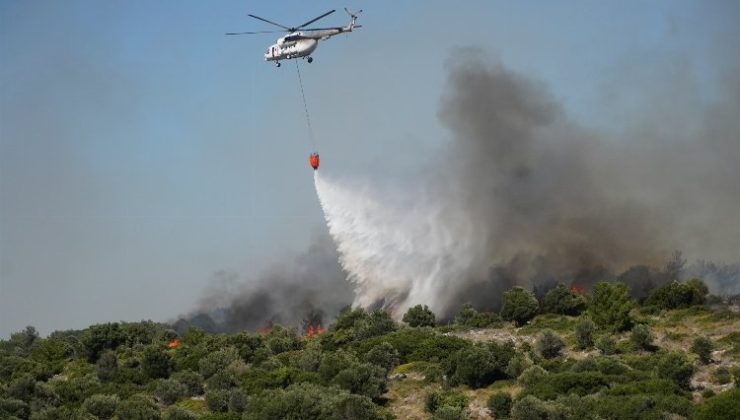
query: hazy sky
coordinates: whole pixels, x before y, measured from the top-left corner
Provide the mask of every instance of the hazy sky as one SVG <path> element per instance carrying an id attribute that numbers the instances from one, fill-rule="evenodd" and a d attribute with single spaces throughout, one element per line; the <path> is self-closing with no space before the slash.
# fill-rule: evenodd
<path id="1" fill-rule="evenodd" d="M 165 320 L 191 310 L 218 270 L 238 271 L 245 278 L 305 248 L 314 236 L 325 230 L 307 159 L 311 149 L 293 61 L 278 69 L 262 60 L 263 51 L 277 38 L 270 35 L 226 37 L 223 32 L 271 29 L 267 24 L 246 17 L 249 12 L 288 25 L 297 25 L 334 7 L 338 11 L 320 22 L 320 26 L 345 25 L 348 18 L 340 8 L 365 9 L 358 32 L 321 43 L 311 64 L 299 61 L 323 170 L 342 175 L 402 174 L 420 165 L 446 137 L 436 117 L 445 78 L 445 62 L 456 48 L 478 47 L 515 70 L 544 82 L 573 118 L 596 127 L 608 127 L 638 99 L 646 83 L 657 78 L 651 63 L 675 60 L 689 67 L 703 97 L 717 94 L 722 40 L 740 19 L 736 1 L 511 2 L 485 1 L 364 2 L 42 1 L 0 1 L 0 338 L 31 324 L 45 334 L 56 329 L 81 328 L 95 322 L 148 319 Z M 606 103 L 614 113 L 602 112 Z"/>

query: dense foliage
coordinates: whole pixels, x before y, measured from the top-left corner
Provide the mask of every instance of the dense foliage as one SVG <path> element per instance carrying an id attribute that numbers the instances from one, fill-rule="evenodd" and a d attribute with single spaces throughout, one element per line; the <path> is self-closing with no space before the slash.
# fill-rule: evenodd
<path id="1" fill-rule="evenodd" d="M 496 418 L 526 419 L 595 418 L 655 419 L 672 418 L 719 419 L 740 417 L 740 394 L 732 388 L 739 379 L 740 333 L 733 330 L 714 340 L 661 330 L 656 325 L 680 325 L 685 316 L 697 316 L 703 321 L 737 326 L 738 314 L 702 306 L 657 313 L 637 309 L 625 286 L 618 283 L 598 283 L 589 297 L 574 293 L 560 284 L 538 301 L 531 291 L 518 287 L 505 292 L 500 316 L 464 304 L 452 323 L 436 327 L 434 314 L 425 305 L 411 307 L 399 325 L 386 311 L 345 310 L 324 334 L 310 336 L 280 325 L 262 333 L 214 334 L 192 327 L 179 337 L 167 325 L 150 322 L 97 324 L 81 331 L 58 331 L 43 339 L 32 326 L 0 342 L 0 418 L 9 420 L 80 419 L 171 419 L 175 420 L 314 419 L 391 419 L 399 403 L 414 401 L 417 415 L 434 419 L 463 419 L 475 417 L 473 410 L 487 410 Z M 679 289 L 671 282 L 651 295 L 650 305 L 664 307 L 661 299 Z M 679 283 L 693 290 L 691 296 L 702 296 L 702 282 Z M 688 344 L 665 345 L 672 340 Z M 402 393 L 415 392 L 416 398 Z"/>

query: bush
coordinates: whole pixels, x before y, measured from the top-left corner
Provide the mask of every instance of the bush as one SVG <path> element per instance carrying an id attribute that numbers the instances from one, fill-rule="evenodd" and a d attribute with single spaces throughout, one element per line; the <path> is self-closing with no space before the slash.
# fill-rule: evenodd
<path id="1" fill-rule="evenodd" d="M 517 326 L 521 326 L 534 317 L 537 313 L 539 306 L 538 302 L 535 296 L 532 292 L 521 287 L 514 287 L 503 294 L 500 314 L 503 319 L 509 321 L 514 321 Z"/>
<path id="2" fill-rule="evenodd" d="M 469 418 L 467 413 L 467 409 L 457 407 L 453 407 L 445 405 L 439 408 L 430 419 L 435 420 L 465 420 Z"/>
<path id="3" fill-rule="evenodd" d="M 442 400 L 440 393 L 435 391 L 430 391 L 425 394 L 425 400 L 424 406 L 426 411 L 431 413 L 435 413 L 441 404 Z"/>
<path id="4" fill-rule="evenodd" d="M 596 344 L 596 348 L 604 355 L 612 355 L 616 353 L 616 342 L 612 336 L 608 335 L 604 335 L 597 340 Z"/>
<path id="5" fill-rule="evenodd" d="M 674 381 L 676 384 L 685 389 L 689 389 L 691 376 L 693 375 L 694 369 L 692 365 L 688 360 L 685 354 L 681 352 L 669 352 L 662 355 L 659 359 L 657 365 L 657 370 L 660 377 Z"/>
<path id="6" fill-rule="evenodd" d="M 229 395 L 228 408 L 229 412 L 241 413 L 245 410 L 247 403 L 247 396 L 245 392 L 238 388 L 236 388 L 229 391 Z"/>
<path id="7" fill-rule="evenodd" d="M 631 342 L 635 345 L 636 349 L 648 350 L 652 349 L 652 345 L 654 337 L 648 326 L 643 324 L 640 324 L 633 327 L 630 338 Z"/>
<path id="8" fill-rule="evenodd" d="M 97 375 L 100 380 L 101 381 L 105 382 L 113 380 L 118 372 L 118 360 L 115 352 L 109 350 L 102 353 L 96 364 Z"/>
<path id="9" fill-rule="evenodd" d="M 239 359 L 239 357 L 235 349 L 230 347 L 211 352 L 211 353 L 201 359 L 198 363 L 200 373 L 204 379 L 208 379 L 217 372 L 223 370 L 233 362 Z"/>
<path id="10" fill-rule="evenodd" d="M 571 290 L 560 282 L 556 287 L 550 290 L 544 297 L 542 307 L 544 313 L 549 313 L 565 315 L 577 316 L 585 309 L 586 303 L 583 297 Z"/>
<path id="11" fill-rule="evenodd" d="M 486 386 L 498 379 L 506 378 L 505 370 L 516 351 L 512 342 L 508 342 L 504 344 L 499 344 L 495 342 L 491 342 L 486 345 L 478 344 L 466 347 L 458 351 L 451 357 L 447 363 L 447 373 L 452 383 L 464 383 L 474 388 L 478 388 Z"/>
<path id="12" fill-rule="evenodd" d="M 229 403 L 230 395 L 228 390 L 215 389 L 213 390 L 209 390 L 206 394 L 205 400 L 206 406 L 211 412 L 227 412 L 229 407 Z"/>
<path id="13" fill-rule="evenodd" d="M 511 420 L 526 420 L 549 419 L 550 411 L 546 403 L 530 395 L 531 396 L 526 396 L 516 401 L 511 408 Z"/>
<path id="14" fill-rule="evenodd" d="M 367 363 L 354 362 L 348 367 L 342 370 L 332 379 L 332 383 L 337 385 L 341 388 L 345 389 L 352 393 L 366 396 L 373 399 L 377 399 L 386 392 L 387 388 L 386 377 L 386 371 L 380 367 Z"/>
<path id="15" fill-rule="evenodd" d="M 575 336 L 577 348 L 582 349 L 588 349 L 594 345 L 593 336 L 593 332 L 595 328 L 595 324 L 591 320 L 587 318 L 582 318 L 576 323 L 575 330 Z"/>
<path id="16" fill-rule="evenodd" d="M 435 316 L 433 312 L 429 309 L 427 305 L 416 305 L 408 310 L 404 316 L 403 315 L 402 321 L 408 324 L 412 327 L 422 327 L 426 326 L 433 327 L 435 326 Z"/>
<path id="17" fill-rule="evenodd" d="M 25 402 L 21 400 L 10 398 L 4 398 L 0 397 L 0 418 L 16 419 L 25 419 L 29 417 L 30 413 L 30 409 L 29 405 Z"/>
<path id="18" fill-rule="evenodd" d="M 165 405 L 170 405 L 174 403 L 179 399 L 187 395 L 188 391 L 187 387 L 178 381 L 173 379 L 162 379 L 157 382 L 154 394 L 161 403 Z"/>
<path id="19" fill-rule="evenodd" d="M 162 349 L 155 345 L 145 348 L 141 364 L 143 373 L 148 377 L 153 379 L 162 378 L 167 378 L 172 370 L 174 366 L 170 356 Z"/>
<path id="20" fill-rule="evenodd" d="M 265 391 L 250 399 L 242 419 L 247 420 L 278 419 L 329 420 L 351 419 L 362 420 L 380 420 L 386 418 L 381 409 L 376 406 L 366 397 L 349 394 L 345 391 L 332 388 L 326 388 L 313 384 L 303 383 L 289 386 L 285 389 Z"/>
<path id="21" fill-rule="evenodd" d="M 399 363 L 399 353 L 392 345 L 387 342 L 382 342 L 371 349 L 365 356 L 365 360 L 369 363 L 382 368 L 386 371 L 386 375 L 390 373 Z"/>
<path id="22" fill-rule="evenodd" d="M 708 399 L 697 407 L 692 418 L 695 420 L 709 420 L 736 419 L 740 418 L 740 390 L 735 389 L 720 394 Z"/>
<path id="23" fill-rule="evenodd" d="M 121 328 L 119 323 L 107 323 L 105 324 L 99 324 L 91 326 L 86 330 L 82 337 L 82 342 L 89 361 L 96 362 L 101 353 L 105 350 L 114 350 L 120 345 L 124 343 L 127 338 Z"/>
<path id="24" fill-rule="evenodd" d="M 171 406 L 167 411 L 166 420 L 195 420 L 199 417 L 195 413 L 183 408 L 175 406 Z"/>
<path id="25" fill-rule="evenodd" d="M 117 409 L 116 414 L 119 419 L 134 420 L 159 420 L 161 417 L 159 409 L 152 399 L 145 395 L 137 394 L 124 401 L 119 404 Z"/>
<path id="26" fill-rule="evenodd" d="M 524 370 L 518 379 L 518 383 L 526 387 L 530 386 L 540 381 L 549 374 L 549 373 L 540 366 L 534 365 Z"/>
<path id="27" fill-rule="evenodd" d="M 532 366 L 532 361 L 522 352 L 517 352 L 510 360 L 506 367 L 505 371 L 506 375 L 512 378 L 517 378 L 528 368 Z"/>
<path id="28" fill-rule="evenodd" d="M 511 396 L 507 393 L 503 392 L 498 392 L 493 394 L 488 398 L 487 402 L 487 406 L 491 413 L 495 419 L 500 419 L 509 417 L 511 411 L 512 405 L 512 400 Z"/>
<path id="29" fill-rule="evenodd" d="M 86 399 L 82 405 L 81 410 L 86 413 L 88 413 L 102 420 L 111 419 L 114 415 L 120 402 L 118 395 L 109 395 L 95 394 Z"/>
<path id="30" fill-rule="evenodd" d="M 655 289 L 651 292 L 645 301 L 645 305 L 652 305 L 664 309 L 673 309 L 686 308 L 695 305 L 702 305 L 705 301 L 708 290 L 702 281 L 698 279 L 693 279 L 686 283 L 681 283 L 676 280 Z"/>
<path id="31" fill-rule="evenodd" d="M 550 330 L 545 330 L 537 340 L 535 344 L 536 351 L 545 359 L 550 359 L 559 356 L 562 350 L 565 346 L 565 344 L 561 337 Z"/>
<path id="32" fill-rule="evenodd" d="M 628 329 L 631 325 L 631 319 L 629 315 L 630 310 L 634 307 L 634 302 L 630 297 L 628 288 L 623 283 L 615 283 L 601 282 L 596 284 L 593 290 L 593 296 L 588 306 L 588 310 L 591 318 L 599 327 L 616 332 Z"/>
<path id="33" fill-rule="evenodd" d="M 203 394 L 203 377 L 199 374 L 190 370 L 186 370 L 177 372 L 172 375 L 171 378 L 179 382 L 186 387 L 186 396 L 197 396 Z"/>
<path id="34" fill-rule="evenodd" d="M 693 342 L 690 351 L 698 355 L 700 360 L 704 364 L 708 364 L 712 362 L 711 356 L 714 346 L 713 342 L 709 338 L 705 337 L 697 337 Z"/>

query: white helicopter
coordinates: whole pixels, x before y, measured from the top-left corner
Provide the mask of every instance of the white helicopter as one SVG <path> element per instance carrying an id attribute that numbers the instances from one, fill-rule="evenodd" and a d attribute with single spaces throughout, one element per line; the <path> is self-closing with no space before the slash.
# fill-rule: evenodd
<path id="1" fill-rule="evenodd" d="M 319 40 L 325 40 L 331 37 L 339 34 L 351 32 L 356 28 L 360 28 L 362 25 L 356 25 L 357 16 L 362 10 L 352 13 L 346 7 L 345 10 L 352 20 L 347 26 L 341 27 L 315 28 L 303 28 L 335 12 L 335 9 L 325 13 L 297 27 L 288 27 L 251 14 L 248 16 L 282 28 L 284 30 L 278 31 L 266 31 L 230 32 L 225 35 L 237 35 L 288 32 L 286 36 L 279 38 L 276 43 L 269 48 L 264 55 L 265 61 L 275 61 L 277 67 L 280 67 L 280 60 L 300 58 L 307 58 L 308 63 L 312 63 L 313 59 L 310 55 L 317 48 Z"/>

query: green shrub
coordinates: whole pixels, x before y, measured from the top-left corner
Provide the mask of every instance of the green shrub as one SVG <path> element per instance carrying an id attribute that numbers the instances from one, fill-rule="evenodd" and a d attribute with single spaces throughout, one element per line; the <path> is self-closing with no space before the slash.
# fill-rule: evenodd
<path id="1" fill-rule="evenodd" d="M 141 366 L 143 373 L 148 377 L 153 379 L 162 378 L 167 378 L 174 367 L 171 357 L 161 348 L 155 345 L 147 347 L 144 351 Z"/>
<path id="2" fill-rule="evenodd" d="M 113 380 L 118 372 L 118 360 L 116 354 L 112 350 L 107 350 L 102 353 L 96 363 L 97 376 L 101 381 L 105 382 Z"/>
<path id="3" fill-rule="evenodd" d="M 686 283 L 681 283 L 676 280 L 655 289 L 650 293 L 645 301 L 645 305 L 651 305 L 663 309 L 673 309 L 686 308 L 695 305 L 702 305 L 705 301 L 708 290 L 702 281 L 698 279 L 693 279 Z"/>
<path id="4" fill-rule="evenodd" d="M 551 373 L 542 377 L 537 381 L 529 385 L 525 388 L 524 393 L 528 395 L 533 395 L 544 400 L 551 400 L 556 398 L 561 395 L 575 394 L 581 396 L 593 394 L 602 390 L 608 386 L 607 378 L 600 372 L 587 371 L 587 372 L 567 372 Z"/>
<path id="5" fill-rule="evenodd" d="M 693 365 L 688 360 L 685 354 L 681 352 L 669 352 L 660 356 L 657 365 L 657 370 L 660 377 L 672 380 L 678 385 L 685 389 L 689 389 L 691 376 L 693 375 L 694 371 Z"/>
<path id="6" fill-rule="evenodd" d="M 217 372 L 225 370 L 229 365 L 239 359 L 239 355 L 233 347 L 229 347 L 212 352 L 201 359 L 198 363 L 200 373 L 204 379 L 208 379 Z"/>
<path id="7" fill-rule="evenodd" d="M 157 382 L 153 393 L 162 404 L 166 405 L 170 405 L 174 403 L 179 399 L 187 395 L 188 391 L 187 387 L 178 381 L 173 379 L 159 379 Z"/>
<path id="8" fill-rule="evenodd" d="M 447 362 L 447 373 L 452 383 L 463 383 L 475 388 L 484 387 L 496 380 L 506 378 L 505 370 L 516 351 L 513 343 L 509 342 L 502 344 L 490 341 L 487 345 L 477 344 L 462 349 L 455 353 Z"/>
<path id="9" fill-rule="evenodd" d="M 25 402 L 21 400 L 12 398 L 4 398 L 0 397 L 0 418 L 4 418 L 13 419 L 13 418 L 24 419 L 28 418 L 30 414 L 30 409 L 29 405 Z"/>
<path id="10" fill-rule="evenodd" d="M 565 344 L 561 337 L 550 330 L 544 330 L 535 343 L 536 351 L 544 358 L 549 359 L 560 356 L 562 350 L 565 346 Z"/>
<path id="11" fill-rule="evenodd" d="M 487 401 L 487 406 L 491 413 L 495 419 L 500 419 L 509 417 L 511 411 L 512 405 L 512 399 L 509 393 L 502 392 L 498 392 L 491 395 L 490 396 Z"/>
<path id="12" fill-rule="evenodd" d="M 550 374 L 540 366 L 534 365 L 524 370 L 518 378 L 518 383 L 526 387 L 530 386 L 542 380 L 546 376 Z"/>
<path id="13" fill-rule="evenodd" d="M 714 344 L 709 338 L 705 337 L 698 337 L 693 341 L 690 351 L 698 355 L 700 360 L 704 364 L 708 364 L 712 362 L 711 355 L 714 348 Z"/>
<path id="14" fill-rule="evenodd" d="M 652 345 L 654 338 L 654 336 L 647 325 L 640 324 L 633 327 L 631 334 L 630 340 L 634 345 L 636 349 L 648 350 L 652 349 Z"/>
<path id="15" fill-rule="evenodd" d="M 556 287 L 547 292 L 543 300 L 542 308 L 544 313 L 549 313 L 565 315 L 577 316 L 585 309 L 586 303 L 584 298 L 571 290 L 560 282 Z"/>
<path id="16" fill-rule="evenodd" d="M 440 406 L 441 406 L 442 398 L 440 393 L 436 391 L 430 391 L 425 394 L 424 407 L 426 411 L 431 413 L 435 413 Z"/>
<path id="17" fill-rule="evenodd" d="M 596 348 L 604 355 L 612 355 L 616 353 L 616 342 L 611 335 L 604 335 L 598 339 L 596 343 Z"/>
<path id="18" fill-rule="evenodd" d="M 467 420 L 469 417 L 466 410 L 458 407 L 453 407 L 445 405 L 439 408 L 430 419 L 435 420 Z"/>
<path id="19" fill-rule="evenodd" d="M 582 318 L 576 323 L 575 330 L 575 336 L 576 340 L 577 348 L 582 349 L 588 349 L 594 345 L 593 337 L 593 333 L 595 328 L 595 324 L 591 320 L 587 318 Z"/>
<path id="20" fill-rule="evenodd" d="M 195 420 L 199 417 L 194 413 L 186 409 L 175 406 L 171 406 L 167 411 L 165 418 L 167 420 Z"/>
<path id="21" fill-rule="evenodd" d="M 229 391 L 228 412 L 241 413 L 245 410 L 247 403 L 247 396 L 245 392 L 238 388 L 235 388 Z"/>
<path id="22" fill-rule="evenodd" d="M 186 387 L 186 396 L 197 396 L 203 394 L 203 377 L 199 374 L 190 370 L 185 370 L 174 373 L 171 378 L 179 382 Z"/>
<path id="23" fill-rule="evenodd" d="M 547 404 L 535 397 L 529 395 L 515 401 L 511 409 L 511 420 L 527 420 L 550 419 L 550 410 Z"/>
<path id="24" fill-rule="evenodd" d="M 528 368 L 532 365 L 532 361 L 528 358 L 526 354 L 521 352 L 517 352 L 510 360 L 505 369 L 505 374 L 511 378 L 517 378 Z"/>
<path id="25" fill-rule="evenodd" d="M 84 346 L 85 351 L 89 361 L 96 362 L 101 353 L 105 350 L 114 350 L 126 341 L 126 336 L 119 323 L 107 323 L 105 324 L 99 324 L 90 326 L 84 333 L 81 340 Z"/>
<path id="26" fill-rule="evenodd" d="M 539 304 L 535 296 L 532 292 L 521 287 L 515 287 L 503 293 L 500 315 L 503 319 L 509 321 L 514 321 L 517 326 L 521 326 L 534 317 L 537 313 L 539 308 Z"/>
<path id="27" fill-rule="evenodd" d="M 141 394 L 137 394 L 119 403 L 116 414 L 119 419 L 134 420 L 159 420 L 161 417 L 159 409 L 155 402 L 150 397 Z"/>
<path id="28" fill-rule="evenodd" d="M 631 325 L 631 319 L 629 314 L 635 303 L 630 297 L 628 288 L 622 283 L 617 283 L 599 282 L 594 288 L 592 294 L 592 298 L 588 305 L 588 309 L 590 317 L 599 327 L 613 331 L 620 331 L 628 329 Z"/>
<path id="29" fill-rule="evenodd" d="M 729 369 L 724 366 L 719 366 L 712 374 L 712 378 L 714 382 L 723 385 L 731 383 L 733 379 Z"/>
<path id="30" fill-rule="evenodd" d="M 228 390 L 217 389 L 207 391 L 205 398 L 206 407 L 212 412 L 227 412 L 228 408 L 230 395 Z"/>
<path id="31" fill-rule="evenodd" d="M 386 371 L 386 374 L 390 373 L 399 363 L 399 353 L 389 342 L 383 342 L 375 346 L 365 355 L 365 360 L 369 363 L 382 368 Z"/>
<path id="32" fill-rule="evenodd" d="M 86 399 L 80 408 L 84 412 L 92 415 L 99 419 L 104 420 L 111 419 L 114 415 L 120 402 L 118 395 L 109 395 L 95 394 Z"/>
<path id="33" fill-rule="evenodd" d="M 740 390 L 734 389 L 715 396 L 706 400 L 696 408 L 692 420 L 734 420 L 740 418 Z"/>
<path id="34" fill-rule="evenodd" d="M 427 305 L 417 305 L 410 308 L 403 317 L 402 321 L 406 323 L 412 327 L 422 327 L 426 326 L 433 327 L 435 326 L 435 316 L 433 312 L 429 309 Z"/>

